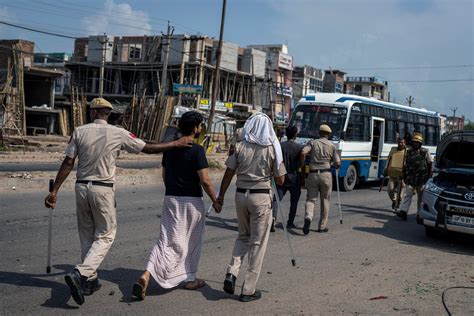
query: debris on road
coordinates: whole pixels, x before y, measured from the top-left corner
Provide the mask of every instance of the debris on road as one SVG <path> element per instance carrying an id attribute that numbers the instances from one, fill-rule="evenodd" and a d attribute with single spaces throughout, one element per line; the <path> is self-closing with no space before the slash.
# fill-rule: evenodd
<path id="1" fill-rule="evenodd" d="M 377 297 L 373 297 L 368 300 L 374 300 L 387 299 L 387 296 L 375 296 Z"/>

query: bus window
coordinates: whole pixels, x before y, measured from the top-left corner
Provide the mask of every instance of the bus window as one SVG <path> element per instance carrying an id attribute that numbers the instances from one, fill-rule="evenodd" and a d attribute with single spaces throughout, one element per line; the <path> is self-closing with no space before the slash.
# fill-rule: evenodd
<path id="1" fill-rule="evenodd" d="M 396 141 L 396 135 L 395 122 L 392 120 L 386 120 L 385 123 L 385 142 L 388 143 L 395 143 Z"/>
<path id="2" fill-rule="evenodd" d="M 435 128 L 432 126 L 427 126 L 426 139 L 426 145 L 436 146 L 436 140 L 435 142 L 436 137 L 435 133 Z"/>
<path id="3" fill-rule="evenodd" d="M 319 138 L 319 126 L 322 124 L 328 124 L 332 130 L 332 140 L 338 140 L 346 119 L 347 111 L 345 108 L 341 108 L 329 106 L 307 105 L 299 105 L 294 111 L 290 124 L 298 127 L 299 130 L 298 137 Z"/>
<path id="4" fill-rule="evenodd" d="M 406 125 L 405 122 L 403 122 L 399 121 L 397 124 L 398 128 L 397 129 L 398 133 L 398 137 L 405 137 L 403 136 L 407 133 L 406 129 Z"/>
<path id="5" fill-rule="evenodd" d="M 351 112 L 348 125 L 345 136 L 345 139 L 351 141 L 370 141 L 370 124 L 368 116 L 361 115 L 357 113 Z"/>

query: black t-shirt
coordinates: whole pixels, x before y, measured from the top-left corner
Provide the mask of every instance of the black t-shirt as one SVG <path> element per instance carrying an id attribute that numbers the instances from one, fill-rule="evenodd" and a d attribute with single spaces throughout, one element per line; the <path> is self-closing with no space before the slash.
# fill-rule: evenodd
<path id="1" fill-rule="evenodd" d="M 293 141 L 286 141 L 281 143 L 282 152 L 284 160 L 285 167 L 287 171 L 287 173 L 297 173 L 300 166 L 300 160 L 299 155 L 303 147 L 303 146 Z"/>
<path id="2" fill-rule="evenodd" d="M 191 148 L 177 148 L 166 151 L 163 155 L 162 164 L 165 169 L 165 194 L 172 196 L 180 196 L 203 197 L 202 189 L 197 171 L 208 167 L 208 164 L 203 147 L 197 144 L 193 144 Z"/>

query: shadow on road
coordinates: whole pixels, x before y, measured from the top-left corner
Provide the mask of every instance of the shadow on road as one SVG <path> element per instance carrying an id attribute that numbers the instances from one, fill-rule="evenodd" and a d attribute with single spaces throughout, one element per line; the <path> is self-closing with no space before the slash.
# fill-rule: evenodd
<path id="1" fill-rule="evenodd" d="M 49 274 L 34 274 L 0 271 L 0 284 L 8 284 L 23 287 L 50 288 L 51 290 L 51 295 L 41 306 L 50 308 L 73 309 L 78 309 L 78 306 L 72 306 L 68 304 L 70 297 L 69 287 L 64 283 L 48 280 L 50 278 L 64 275 L 64 272 L 61 272 Z M 68 269 L 73 267 L 71 266 L 67 266 Z M 55 268 L 59 268 L 56 265 Z"/>
<path id="2" fill-rule="evenodd" d="M 343 211 L 346 212 L 364 214 L 368 217 L 376 219 L 379 223 L 383 223 L 383 227 L 353 227 L 354 230 L 380 235 L 400 241 L 402 243 L 424 247 L 427 247 L 450 253 L 474 255 L 474 236 L 453 233 L 445 234 L 440 234 L 435 238 L 431 238 L 425 235 L 423 226 L 416 224 L 416 214 L 410 214 L 407 221 L 404 221 L 398 217 L 389 209 L 379 209 L 363 206 L 345 204 Z"/>

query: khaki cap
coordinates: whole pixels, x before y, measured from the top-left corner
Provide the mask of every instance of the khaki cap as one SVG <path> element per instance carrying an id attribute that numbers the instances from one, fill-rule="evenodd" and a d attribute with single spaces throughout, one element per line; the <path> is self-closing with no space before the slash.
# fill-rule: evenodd
<path id="1" fill-rule="evenodd" d="M 91 104 L 90 108 L 93 109 L 102 108 L 106 108 L 113 109 L 113 108 L 112 104 L 108 101 L 102 98 L 95 98 L 91 101 Z"/>
<path id="2" fill-rule="evenodd" d="M 319 129 L 320 132 L 323 132 L 332 133 L 332 132 L 331 128 L 327 125 L 326 124 L 322 124 Z"/>
<path id="3" fill-rule="evenodd" d="M 423 143 L 423 137 L 421 133 L 414 133 L 412 137 L 412 142 L 416 142 Z"/>

